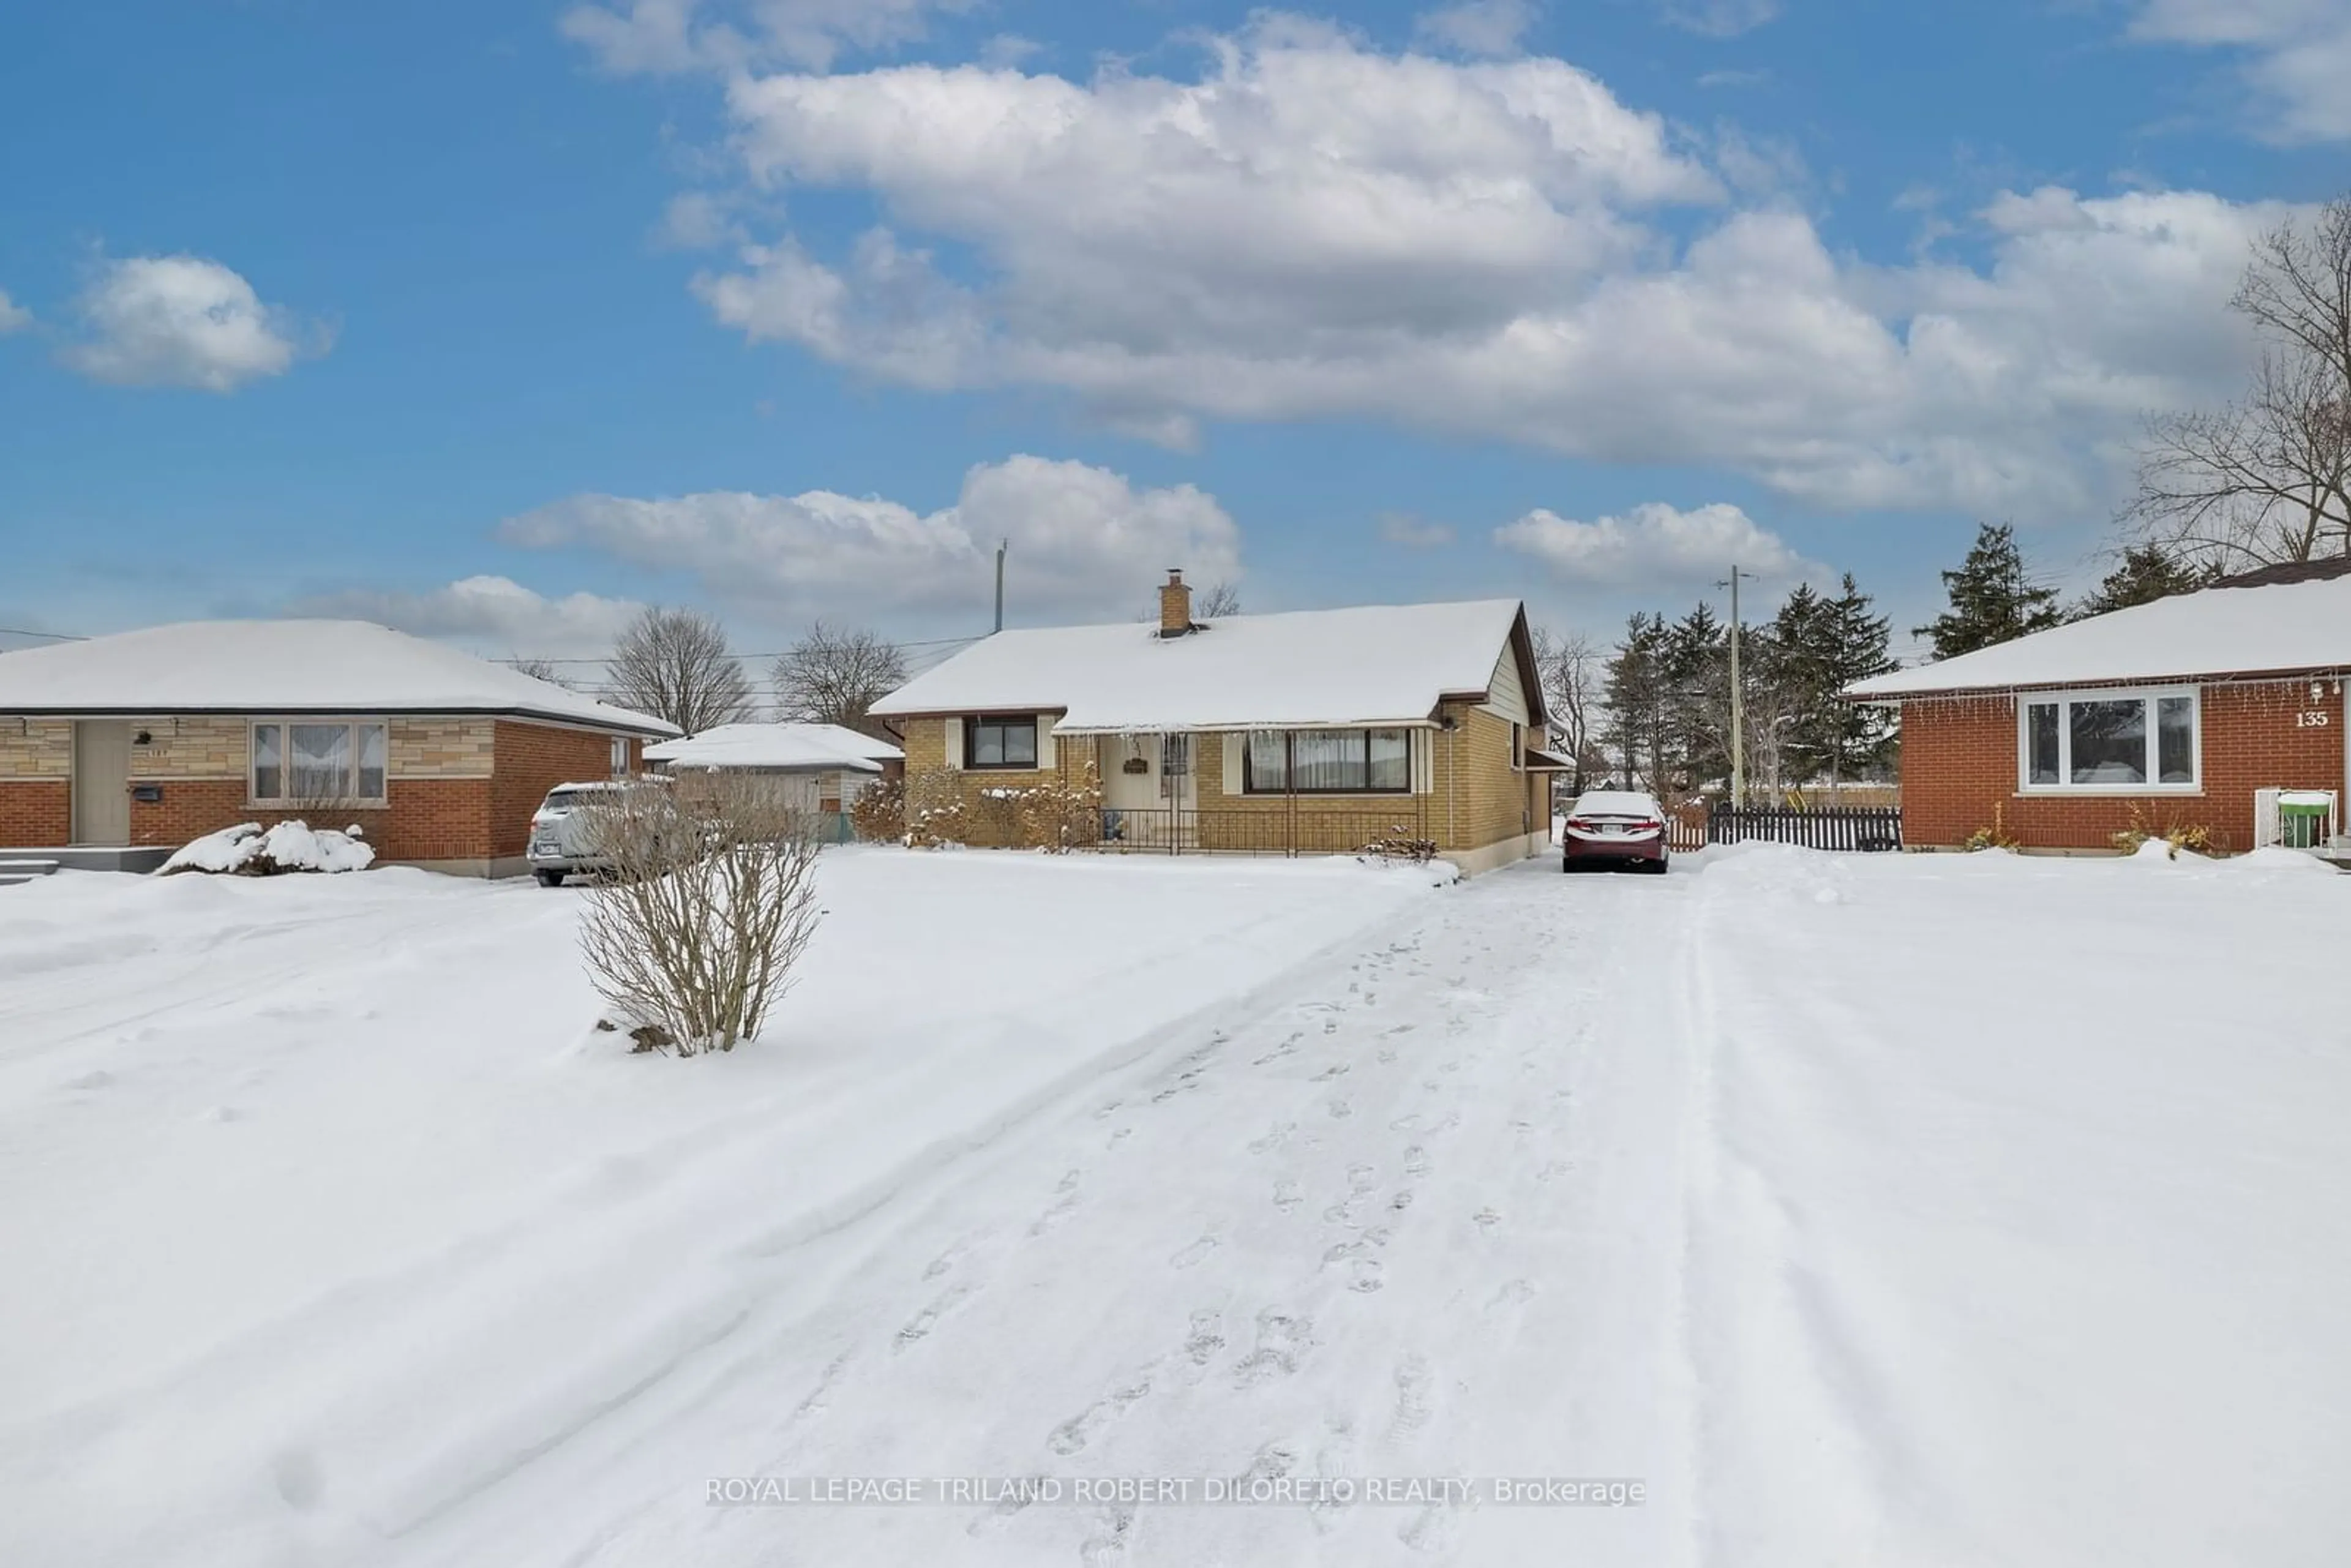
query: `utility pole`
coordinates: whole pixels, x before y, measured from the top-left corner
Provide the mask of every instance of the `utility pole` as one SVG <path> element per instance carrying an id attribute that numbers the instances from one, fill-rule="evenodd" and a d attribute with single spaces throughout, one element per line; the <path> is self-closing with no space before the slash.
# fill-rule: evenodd
<path id="1" fill-rule="evenodd" d="M 995 558 L 995 602 L 994 631 L 999 632 L 1004 629 L 1004 580 L 1006 555 L 1009 540 L 1000 540 Z"/>
<path id="2" fill-rule="evenodd" d="M 1742 576 L 1748 576 L 1734 563 L 1727 585 L 1730 591 L 1729 632 L 1731 805 L 1734 810 L 1744 804 L 1743 703 L 1743 684 L 1741 674 L 1741 624 L 1740 604 L 1740 582 Z"/>

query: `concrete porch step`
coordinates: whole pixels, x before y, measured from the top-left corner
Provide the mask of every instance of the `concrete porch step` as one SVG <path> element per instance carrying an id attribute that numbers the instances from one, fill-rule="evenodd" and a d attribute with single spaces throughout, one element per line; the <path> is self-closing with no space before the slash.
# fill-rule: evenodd
<path id="1" fill-rule="evenodd" d="M 53 859 L 19 857 L 11 855 L 0 855 L 0 876 L 23 880 L 52 874 L 59 869 L 58 862 Z"/>
<path id="2" fill-rule="evenodd" d="M 8 862 L 46 862 L 51 871 L 100 871 L 144 873 L 158 869 L 173 851 L 167 847 L 88 846 L 45 846 L 0 852 L 0 866 Z"/>

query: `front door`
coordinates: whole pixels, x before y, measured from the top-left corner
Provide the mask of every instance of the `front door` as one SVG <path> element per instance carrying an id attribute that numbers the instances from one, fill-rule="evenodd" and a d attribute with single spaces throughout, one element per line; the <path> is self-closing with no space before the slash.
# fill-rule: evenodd
<path id="1" fill-rule="evenodd" d="M 1159 758 L 1159 781 L 1162 802 L 1176 811 L 1187 812 L 1196 810 L 1196 779 L 1194 766 L 1195 738 L 1190 733 L 1171 733 L 1160 737 Z"/>
<path id="2" fill-rule="evenodd" d="M 72 789 L 72 841 L 77 844 L 121 847 L 130 843 L 130 796 L 131 725 L 126 721 L 83 721 L 75 723 Z"/>

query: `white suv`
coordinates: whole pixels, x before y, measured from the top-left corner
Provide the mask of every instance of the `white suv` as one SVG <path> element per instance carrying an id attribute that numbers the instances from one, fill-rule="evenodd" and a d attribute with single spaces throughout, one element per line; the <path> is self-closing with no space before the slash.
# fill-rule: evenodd
<path id="1" fill-rule="evenodd" d="M 607 780 L 560 784 L 551 789 L 531 819 L 527 857 L 535 878 L 545 887 L 559 887 L 569 873 L 601 873 L 611 869 L 609 862 L 590 853 L 585 840 L 586 823 L 580 819 L 580 809 L 618 789 L 645 787 L 643 780 Z"/>

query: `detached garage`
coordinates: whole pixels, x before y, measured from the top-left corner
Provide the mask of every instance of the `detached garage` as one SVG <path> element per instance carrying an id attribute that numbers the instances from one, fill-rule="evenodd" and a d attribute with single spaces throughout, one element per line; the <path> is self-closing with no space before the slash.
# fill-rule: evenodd
<path id="1" fill-rule="evenodd" d="M 2208 827 L 2217 848 L 2235 852 L 2285 840 L 2341 852 L 2347 746 L 2343 674 L 2351 668 L 2351 558 L 2263 569 L 2197 591 L 2094 617 L 1949 660 L 1856 684 L 1848 697 L 1900 707 L 1904 837 L 1913 844 L 1955 846 L 1996 822 L 2027 850 L 2105 850 L 2126 828 Z"/>

